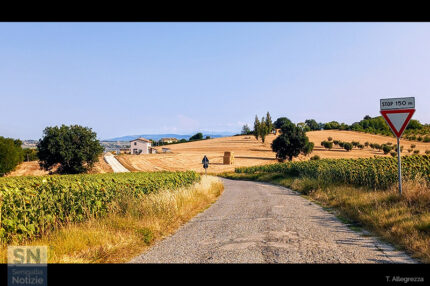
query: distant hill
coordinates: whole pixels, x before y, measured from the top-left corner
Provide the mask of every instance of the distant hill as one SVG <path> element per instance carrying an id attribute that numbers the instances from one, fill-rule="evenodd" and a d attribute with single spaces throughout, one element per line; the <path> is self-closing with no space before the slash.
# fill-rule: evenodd
<path id="1" fill-rule="evenodd" d="M 157 141 L 161 139 L 162 138 L 176 138 L 179 140 L 184 139 L 188 140 L 190 137 L 194 135 L 195 134 L 190 135 L 172 134 L 144 134 L 140 135 L 127 135 L 125 136 L 108 139 L 102 140 L 103 141 L 130 141 L 140 137 Z M 217 138 L 231 136 L 235 135 L 235 133 L 229 132 L 217 132 L 217 134 L 214 134 L 202 132 L 204 137 L 209 136 L 212 138 Z"/>

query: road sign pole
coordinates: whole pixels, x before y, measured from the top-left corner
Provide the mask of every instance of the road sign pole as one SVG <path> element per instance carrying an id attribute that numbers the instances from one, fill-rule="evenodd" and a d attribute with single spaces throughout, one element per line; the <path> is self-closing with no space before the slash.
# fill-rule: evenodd
<path id="1" fill-rule="evenodd" d="M 401 168 L 401 162 L 400 145 L 400 140 L 398 136 L 397 139 L 397 144 L 398 160 L 398 170 L 399 186 L 399 194 L 402 195 L 402 185 Z"/>

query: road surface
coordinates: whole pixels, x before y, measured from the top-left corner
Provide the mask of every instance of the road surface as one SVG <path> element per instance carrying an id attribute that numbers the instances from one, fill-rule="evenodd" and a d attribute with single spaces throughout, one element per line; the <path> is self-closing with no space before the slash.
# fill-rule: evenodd
<path id="1" fill-rule="evenodd" d="M 143 254 L 133 259 L 130 263 L 417 263 L 402 251 L 396 251 L 393 247 L 363 233 L 354 231 L 341 222 L 332 214 L 324 210 L 319 206 L 301 197 L 297 193 L 285 188 L 257 182 L 237 181 L 223 179 L 225 190 L 219 199 L 209 208 L 195 217 L 182 227 L 174 234 L 161 241 Z"/>
<path id="2" fill-rule="evenodd" d="M 114 173 L 127 172 L 129 172 L 129 170 L 124 167 L 114 156 L 114 155 L 110 153 L 106 153 L 104 156 L 104 160 L 110 165 L 113 170 Z"/>

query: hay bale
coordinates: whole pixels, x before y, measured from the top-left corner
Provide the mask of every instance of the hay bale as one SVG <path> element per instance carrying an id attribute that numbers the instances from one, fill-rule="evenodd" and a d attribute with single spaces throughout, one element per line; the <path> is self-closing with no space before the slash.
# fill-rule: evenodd
<path id="1" fill-rule="evenodd" d="M 234 164 L 234 153 L 232 152 L 227 151 L 225 152 L 224 153 L 223 160 L 223 164 L 226 165 Z"/>

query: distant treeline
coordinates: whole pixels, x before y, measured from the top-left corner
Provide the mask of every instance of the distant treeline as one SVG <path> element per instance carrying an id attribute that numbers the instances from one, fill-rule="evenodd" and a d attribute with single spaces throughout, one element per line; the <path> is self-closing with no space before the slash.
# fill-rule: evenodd
<path id="1" fill-rule="evenodd" d="M 189 140 L 183 139 L 179 140 L 175 142 L 168 143 L 166 142 L 162 142 L 162 140 L 161 139 L 157 141 L 153 140 L 149 140 L 151 141 L 153 146 L 160 146 L 176 144 L 189 142 L 203 140 L 207 139 L 211 139 L 211 137 L 210 136 L 206 136 L 204 139 L 203 133 L 201 133 L 199 132 L 190 137 Z"/>
<path id="2" fill-rule="evenodd" d="M 297 127 L 300 127 L 303 131 L 330 130 L 346 130 L 363 132 L 367 133 L 384 135 L 389 136 L 393 136 L 393 134 L 382 116 L 372 117 L 367 115 L 360 121 L 349 125 L 345 123 L 340 123 L 336 121 L 332 121 L 325 123 L 318 122 L 313 119 L 308 119 L 303 122 L 297 123 Z M 404 133 L 403 137 L 410 140 L 415 140 L 427 142 L 430 142 L 430 137 L 425 135 L 430 135 L 430 124 L 422 124 L 417 120 L 412 119 L 406 129 Z M 274 122 L 274 128 L 280 128 L 287 118 L 281 117 Z M 252 134 L 256 131 L 251 131 L 247 125 L 244 125 L 241 134 Z"/>

